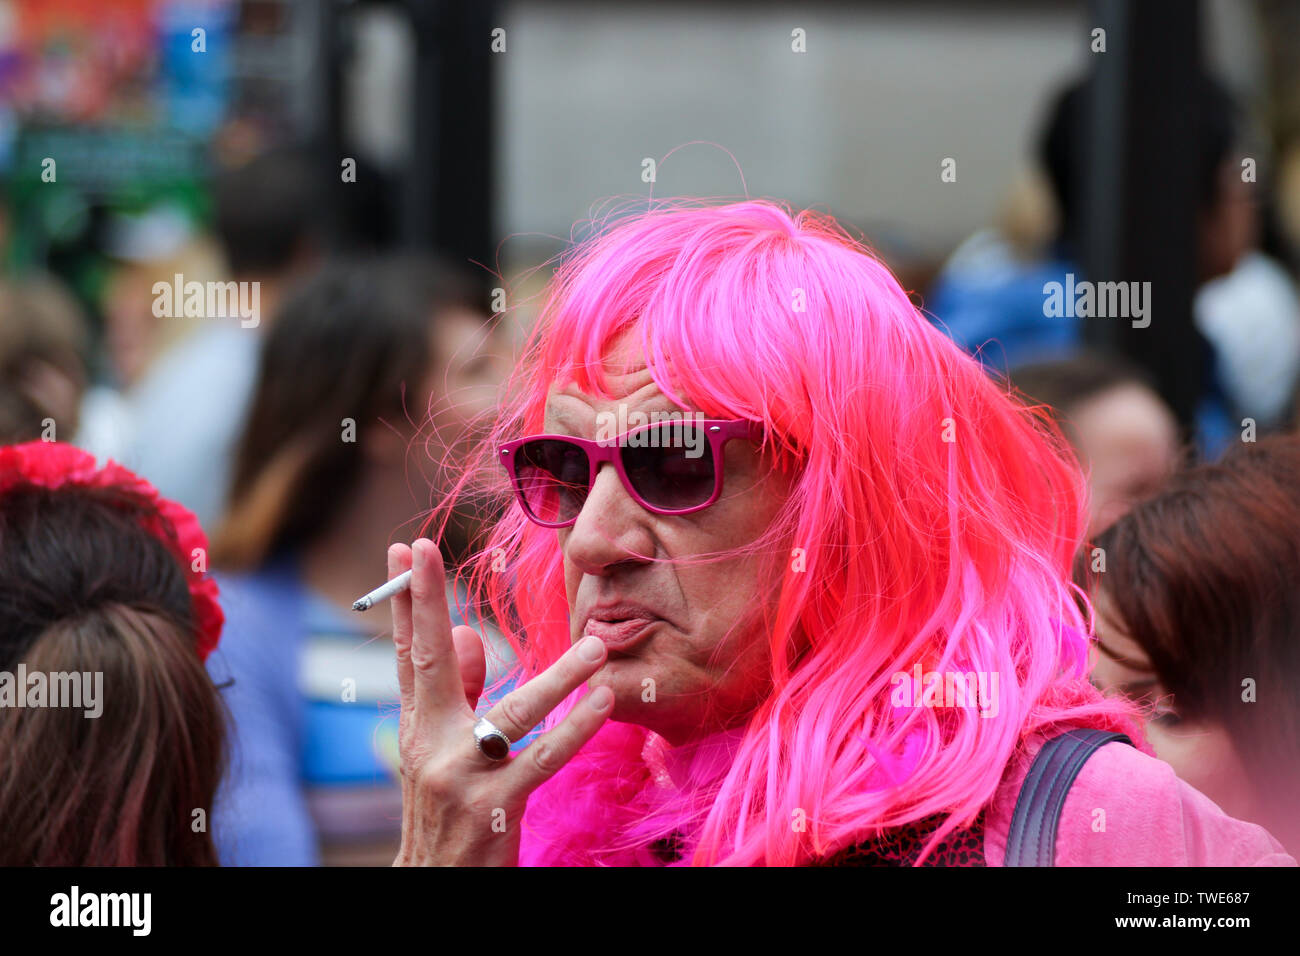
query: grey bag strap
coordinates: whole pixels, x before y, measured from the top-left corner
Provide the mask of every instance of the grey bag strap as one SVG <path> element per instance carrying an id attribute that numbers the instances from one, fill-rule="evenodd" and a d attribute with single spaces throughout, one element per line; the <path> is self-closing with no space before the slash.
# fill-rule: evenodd
<path id="1" fill-rule="evenodd" d="M 1126 735 L 1091 729 L 1069 731 L 1046 742 L 1037 754 L 1018 796 L 1009 831 L 1004 866 L 1054 866 L 1058 824 L 1069 789 L 1088 758 L 1104 744 L 1117 740 L 1132 746 L 1132 742 Z"/>

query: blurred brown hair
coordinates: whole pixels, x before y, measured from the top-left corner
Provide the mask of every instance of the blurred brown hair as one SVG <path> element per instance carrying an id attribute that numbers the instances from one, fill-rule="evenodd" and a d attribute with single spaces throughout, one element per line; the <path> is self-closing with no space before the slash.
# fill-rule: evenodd
<path id="1" fill-rule="evenodd" d="M 1142 647 L 1179 713 L 1188 719 L 1217 722 L 1227 730 L 1253 777 L 1270 782 L 1271 796 L 1300 807 L 1300 594 L 1300 436 L 1286 434 L 1236 446 L 1218 463 L 1201 465 L 1175 476 L 1163 493 L 1136 506 L 1092 542 L 1105 553 L 1105 573 L 1091 574 L 1089 551 L 1081 552 L 1075 579 L 1081 586 L 1104 590 L 1125 632 Z M 1257 700 L 1244 702 L 1242 682 L 1248 677 L 1256 681 Z"/>
<path id="2" fill-rule="evenodd" d="M 1068 358 L 1021 364 L 1009 371 L 1008 378 L 1021 394 L 1019 398 L 1027 404 L 1044 405 L 1071 442 L 1077 446 L 1077 438 L 1071 418 L 1080 406 L 1092 399 L 1124 386 L 1140 386 L 1148 389 L 1158 398 L 1153 379 L 1142 369 L 1121 356 L 1085 350 L 1081 350 Z"/>
<path id="3" fill-rule="evenodd" d="M 0 707 L 0 865 L 217 865 L 217 856 L 207 825 L 224 762 L 224 708 L 199 656 L 185 571 L 168 548 L 140 526 L 140 516 L 154 506 L 124 489 L 70 486 L 54 489 L 21 484 L 0 496 L 0 670 L 13 672 L 21 661 L 29 672 L 102 672 L 102 713 L 93 719 L 75 707 Z"/>
<path id="4" fill-rule="evenodd" d="M 52 278 L 37 277 L 16 281 L 0 281 L 0 443 L 17 443 L 42 438 L 43 420 L 50 417 L 67 438 L 73 436 L 78 426 L 78 404 L 88 382 L 84 358 L 87 341 L 86 315 L 73 295 Z M 72 401 L 70 407 L 60 407 L 64 398 Z"/>
<path id="5" fill-rule="evenodd" d="M 487 317 L 476 281 L 443 261 L 423 256 L 393 260 L 366 260 L 326 265 L 288 297 L 267 334 L 251 407 L 237 452 L 226 516 L 214 535 L 211 555 L 214 566 L 237 570 L 253 569 L 284 550 L 305 547 L 325 531 L 340 502 L 355 490 L 364 462 L 357 445 L 341 441 L 342 420 L 351 418 L 359 429 L 384 421 L 387 427 L 419 427 L 410 415 L 423 415 L 426 409 L 407 409 L 407 391 L 423 379 L 432 359 L 432 333 L 438 316 L 444 309 L 461 308 Z"/>

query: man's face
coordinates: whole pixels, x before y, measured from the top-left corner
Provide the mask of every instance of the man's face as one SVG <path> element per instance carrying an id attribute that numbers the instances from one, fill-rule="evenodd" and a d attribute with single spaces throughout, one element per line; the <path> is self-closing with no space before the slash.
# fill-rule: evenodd
<path id="1" fill-rule="evenodd" d="M 649 512 L 630 496 L 613 467 L 603 465 L 574 525 L 557 531 L 563 558 L 572 643 L 590 631 L 600 636 L 626 632 L 638 635 L 626 647 L 611 648 L 607 664 L 589 682 L 590 687 L 609 686 L 615 693 L 613 719 L 643 725 L 676 744 L 738 724 L 763 700 L 769 685 L 769 637 L 758 626 L 758 610 L 772 595 L 759 579 L 759 553 L 727 554 L 754 542 L 768 527 L 790 493 L 791 477 L 766 467 L 754 442 L 735 438 L 724 445 L 722 493 L 718 501 L 702 511 L 669 517 Z M 598 399 L 569 386 L 552 392 L 546 407 L 545 432 L 597 440 L 598 414 L 618 416 L 621 403 L 625 414 L 681 411 L 659 389 L 639 357 L 610 380 L 615 399 Z"/>

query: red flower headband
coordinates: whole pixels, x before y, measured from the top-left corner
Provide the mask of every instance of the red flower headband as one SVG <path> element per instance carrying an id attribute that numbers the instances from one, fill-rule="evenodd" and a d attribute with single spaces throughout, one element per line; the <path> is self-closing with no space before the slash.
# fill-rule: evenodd
<path id="1" fill-rule="evenodd" d="M 23 483 L 54 489 L 66 485 L 127 490 L 153 506 L 142 522 L 143 529 L 163 542 L 177 558 L 186 574 L 197 631 L 197 652 L 202 661 L 217 646 L 224 623 L 224 614 L 219 606 L 217 582 L 203 571 L 194 571 L 192 561 L 196 548 L 206 557 L 208 541 L 195 515 L 183 506 L 162 497 L 150 483 L 111 460 L 99 469 L 93 456 L 71 445 L 57 442 L 34 441 L 0 448 L 0 495 Z"/>

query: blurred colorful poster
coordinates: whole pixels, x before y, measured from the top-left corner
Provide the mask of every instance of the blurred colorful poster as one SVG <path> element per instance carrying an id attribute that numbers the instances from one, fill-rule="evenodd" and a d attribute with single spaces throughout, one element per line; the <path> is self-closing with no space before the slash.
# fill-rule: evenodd
<path id="1" fill-rule="evenodd" d="M 55 124 L 164 125 L 197 133 L 211 132 L 222 120 L 229 81 L 231 36 L 239 6 L 234 0 L 0 0 L 0 100 L 24 121 Z"/>
<path id="2" fill-rule="evenodd" d="M 240 7 L 238 0 L 0 0 L 0 198 L 15 226 L 2 258 L 13 268 L 36 266 L 58 270 L 93 300 L 92 264 L 99 258 L 107 222 L 125 213 L 143 214 L 160 204 L 178 208 L 196 222 L 206 213 L 203 185 L 209 173 L 211 141 L 230 113 L 234 41 Z"/>

